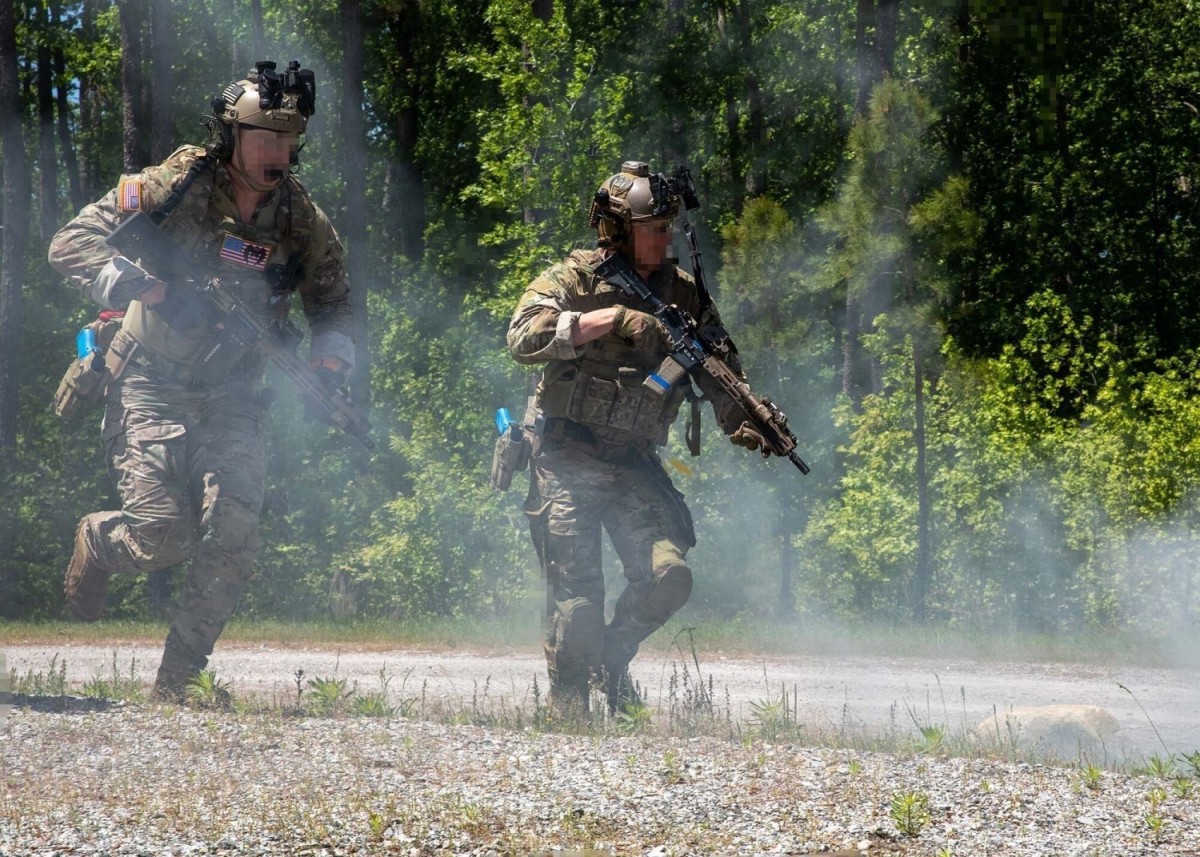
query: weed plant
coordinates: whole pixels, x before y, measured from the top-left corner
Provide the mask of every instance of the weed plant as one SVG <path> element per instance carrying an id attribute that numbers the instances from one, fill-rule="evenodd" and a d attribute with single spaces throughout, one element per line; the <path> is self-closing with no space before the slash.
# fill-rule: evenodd
<path id="1" fill-rule="evenodd" d="M 1082 783 L 1089 791 L 1099 791 L 1102 779 L 1102 769 L 1091 763 L 1087 763 L 1082 766 Z"/>
<path id="2" fill-rule="evenodd" d="M 917 836 L 931 821 L 928 796 L 922 792 L 909 791 L 893 794 L 889 806 L 889 815 L 901 835 L 909 837 Z"/>
<path id="3" fill-rule="evenodd" d="M 14 694 L 29 696 L 54 697 L 63 697 L 67 695 L 68 685 L 66 677 L 66 659 L 60 660 L 56 652 L 51 658 L 48 669 L 44 672 L 27 671 L 24 675 L 18 675 L 15 668 L 10 672 L 10 686 Z"/>
<path id="4" fill-rule="evenodd" d="M 1183 754 L 1183 758 L 1187 763 L 1191 769 L 1193 777 L 1200 778 L 1200 749 L 1188 754 Z"/>
<path id="5" fill-rule="evenodd" d="M 96 674 L 82 686 L 82 695 L 89 698 L 124 701 L 133 703 L 142 702 L 146 699 L 145 687 L 137 671 L 136 658 L 131 657 L 128 672 L 122 672 L 118 666 L 116 649 L 113 651 L 108 675 Z"/>
<path id="6" fill-rule="evenodd" d="M 1176 756 L 1172 754 L 1162 757 L 1156 754 L 1148 758 L 1144 766 L 1134 772 L 1162 779 L 1172 779 L 1177 775 L 1176 766 Z"/>
<path id="7" fill-rule="evenodd" d="M 232 708 L 232 696 L 228 688 L 228 682 L 219 678 L 215 671 L 208 669 L 199 672 L 187 682 L 184 689 L 186 702 L 198 708 L 213 710 Z"/>

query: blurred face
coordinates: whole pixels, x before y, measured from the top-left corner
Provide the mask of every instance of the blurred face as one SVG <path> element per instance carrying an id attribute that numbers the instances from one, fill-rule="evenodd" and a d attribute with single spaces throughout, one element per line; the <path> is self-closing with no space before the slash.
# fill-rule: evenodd
<path id="1" fill-rule="evenodd" d="M 634 267 L 641 270 L 652 271 L 660 268 L 665 260 L 671 237 L 671 221 L 667 219 L 632 223 L 630 244 Z"/>
<path id="2" fill-rule="evenodd" d="M 239 131 L 234 163 L 252 180 L 258 183 L 272 186 L 280 182 L 288 171 L 299 145 L 298 135 L 294 133 L 281 133 L 267 129 L 242 126 Z"/>

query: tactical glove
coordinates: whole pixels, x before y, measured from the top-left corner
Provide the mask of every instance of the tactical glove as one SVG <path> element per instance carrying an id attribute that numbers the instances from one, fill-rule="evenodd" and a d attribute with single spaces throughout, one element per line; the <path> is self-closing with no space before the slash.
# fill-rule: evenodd
<path id="1" fill-rule="evenodd" d="M 770 458 L 771 452 L 762 435 L 753 428 L 749 422 L 743 422 L 730 436 L 731 443 L 752 450 L 760 452 L 764 458 Z"/>
<path id="2" fill-rule="evenodd" d="M 665 326 L 655 317 L 648 313 L 622 306 L 618 306 L 613 319 L 613 332 L 625 339 L 635 348 L 658 353 L 669 351 L 671 346 L 671 338 Z"/>
<path id="3" fill-rule="evenodd" d="M 91 287 L 92 297 L 109 309 L 124 310 L 132 300 L 139 299 L 150 289 L 159 282 L 133 261 L 118 255 L 109 260 L 101 269 Z"/>

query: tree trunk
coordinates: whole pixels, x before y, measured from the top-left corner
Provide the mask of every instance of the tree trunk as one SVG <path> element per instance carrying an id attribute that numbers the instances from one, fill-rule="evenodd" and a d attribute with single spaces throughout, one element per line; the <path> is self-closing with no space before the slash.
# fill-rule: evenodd
<path id="1" fill-rule="evenodd" d="M 121 75 L 123 122 L 123 168 L 126 173 L 136 173 L 149 163 L 148 130 L 142 108 L 143 100 L 142 45 L 141 27 L 145 17 L 143 0 L 118 0 L 121 52 Z"/>
<path id="2" fill-rule="evenodd" d="M 79 164 L 70 121 L 71 111 L 69 99 L 71 85 L 66 75 L 65 58 L 62 48 L 55 48 L 53 62 L 57 82 L 56 99 L 58 137 L 63 167 L 67 173 L 71 210 L 77 213 L 87 202 L 83 192 Z M 57 2 L 54 7 L 55 20 L 59 20 L 60 12 Z M 79 100 L 82 108 L 82 92 Z"/>
<path id="3" fill-rule="evenodd" d="M 364 87 L 363 32 L 359 0 L 340 0 L 343 83 L 341 127 L 340 131 L 344 172 L 344 226 L 347 243 L 347 272 L 351 286 L 351 302 L 355 319 L 356 365 L 351 384 L 351 392 L 356 403 L 364 410 L 370 407 L 370 356 L 367 319 L 367 241 L 366 210 L 360 199 L 365 189 L 366 155 L 365 123 L 362 106 Z"/>
<path id="4" fill-rule="evenodd" d="M 875 56 L 868 33 L 874 28 L 875 20 L 874 0 L 858 0 L 856 13 L 855 52 L 856 81 L 857 87 L 855 105 L 855 113 L 857 117 L 867 116 L 870 90 L 877 78 L 874 60 Z"/>
<path id="5" fill-rule="evenodd" d="M 856 408 L 862 400 L 862 386 L 859 379 L 863 357 L 859 338 L 861 331 L 861 312 L 858 300 L 847 290 L 845 305 L 844 332 L 842 338 L 842 391 Z M 858 0 L 855 21 L 855 81 L 856 89 L 854 114 L 856 120 L 866 116 L 869 95 L 874 76 L 872 66 L 870 45 L 868 33 L 874 22 L 874 0 Z"/>
<path id="6" fill-rule="evenodd" d="M 151 0 L 150 16 L 151 28 L 150 52 L 152 73 L 149 80 L 150 96 L 150 120 L 151 134 L 149 158 L 151 163 L 159 163 L 166 159 L 174 149 L 174 121 L 172 105 L 173 84 L 172 67 L 175 54 L 174 25 L 171 0 Z"/>
<path id="7" fill-rule="evenodd" d="M 747 140 L 750 168 L 747 189 L 749 197 L 757 197 L 766 193 L 767 179 L 767 139 L 764 101 L 759 80 L 755 71 L 756 59 L 753 42 L 753 25 L 751 13 L 751 0 L 740 0 L 736 8 L 738 37 L 740 44 L 748 122 Z"/>
<path id="8" fill-rule="evenodd" d="M 419 262 L 424 252 L 423 238 L 426 216 L 423 177 L 416 162 L 416 149 L 420 134 L 419 93 L 417 84 L 417 48 L 421 22 L 421 5 L 415 0 L 399 4 L 393 20 L 396 52 L 404 73 L 397 82 L 402 91 L 401 105 L 394 116 L 395 142 L 398 163 L 393 171 L 389 165 L 389 184 L 390 198 L 387 209 L 399 233 L 397 244 L 400 254 L 411 262 Z"/>
<path id="9" fill-rule="evenodd" d="M 688 142 L 686 113 L 682 99 L 673 85 L 671 91 L 662 93 L 666 108 L 669 112 L 669 133 L 663 143 L 662 151 L 664 164 L 686 164 L 691 154 Z M 666 16 L 664 26 L 665 40 L 667 44 L 674 42 L 682 32 L 686 23 L 686 0 L 667 0 Z"/>
<path id="10" fill-rule="evenodd" d="M 842 392 L 848 397 L 855 408 L 860 405 L 865 394 L 871 387 L 871 375 L 869 360 L 861 344 L 864 316 L 861 301 L 847 289 L 844 326 L 842 338 Z"/>
<path id="11" fill-rule="evenodd" d="M 794 566 L 794 554 L 790 518 L 784 516 L 781 537 L 780 574 L 780 582 L 779 601 L 777 607 L 777 617 L 785 620 L 795 617 L 795 597 L 792 586 Z"/>
<path id="12" fill-rule="evenodd" d="M 0 145 L 3 153 L 5 181 L 2 200 L 4 229 L 0 247 L 0 340 L 4 345 L 0 350 L 0 461 L 11 462 L 15 451 L 18 426 L 18 393 L 22 330 L 21 302 L 28 237 L 31 192 L 30 175 L 25 160 L 16 47 L 17 4 L 12 0 L 0 0 Z"/>
<path id="13" fill-rule="evenodd" d="M 878 0 L 876 19 L 875 51 L 878 77 L 886 76 L 894 77 L 894 60 L 898 23 L 899 0 Z"/>
<path id="14" fill-rule="evenodd" d="M 923 354 L 918 335 L 914 334 L 912 351 L 915 403 L 914 439 L 916 450 L 916 477 L 918 498 L 917 551 L 913 596 L 913 614 L 915 622 L 922 623 L 926 620 L 926 601 L 932 577 L 932 566 L 930 542 L 930 522 L 931 514 L 928 485 L 929 477 L 927 469 L 923 363 Z"/>
<path id="15" fill-rule="evenodd" d="M 740 217 L 744 209 L 746 196 L 746 182 L 741 141 L 739 106 L 731 88 L 726 92 L 725 105 L 725 129 L 727 137 L 727 152 L 729 164 L 732 214 L 736 217 Z"/>
<path id="16" fill-rule="evenodd" d="M 261 0 L 251 0 L 250 7 L 251 29 L 251 63 L 268 59 L 266 55 L 266 42 L 264 32 L 263 8 Z"/>
<path id="17" fill-rule="evenodd" d="M 0 0 L 0 138 L 5 178 L 0 206 L 4 228 L 0 237 L 0 341 L 5 345 L 0 350 L 0 490 L 12 483 L 10 475 L 17 461 L 18 397 L 22 348 L 22 294 L 31 197 L 31 184 L 25 159 L 16 43 L 17 4 L 12 0 Z M 19 611 L 18 589 L 18 569 L 11 559 L 15 554 L 16 522 L 13 502 L 0 502 L 0 615 L 13 616 Z"/>
<path id="18" fill-rule="evenodd" d="M 924 623 L 927 615 L 926 602 L 932 579 L 932 562 L 930 529 L 931 513 L 929 493 L 925 404 L 924 361 L 921 333 L 915 324 L 912 331 L 912 358 L 914 393 L 914 419 L 915 473 L 917 492 L 917 550 L 912 597 L 913 618 L 917 623 Z M 903 292 L 910 309 L 915 309 L 917 302 L 916 268 L 912 253 L 912 235 L 904 235 L 905 249 L 901 257 L 900 275 L 903 279 Z M 912 202 L 904 192 L 901 211 L 908 212 L 912 210 Z"/>
<path id="19" fill-rule="evenodd" d="M 91 74 L 84 72 L 79 75 L 79 119 L 76 135 L 80 164 L 80 179 L 81 191 L 86 203 L 98 198 L 104 192 L 106 183 L 103 179 L 101 146 L 103 113 L 102 104 L 103 99 L 98 86 Z M 101 0 L 83 0 L 80 23 L 80 36 L 86 42 L 93 42 L 98 38 L 97 23 Z"/>
<path id="20" fill-rule="evenodd" d="M 59 220 L 58 193 L 58 165 L 55 143 L 55 130 L 52 52 L 50 46 L 50 25 L 40 8 L 35 13 L 37 17 L 37 108 L 38 114 L 39 240 L 45 244 L 57 228 Z"/>

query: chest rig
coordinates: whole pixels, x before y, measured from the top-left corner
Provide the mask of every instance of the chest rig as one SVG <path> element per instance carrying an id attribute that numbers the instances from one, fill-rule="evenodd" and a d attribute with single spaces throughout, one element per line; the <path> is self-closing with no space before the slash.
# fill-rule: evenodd
<path id="1" fill-rule="evenodd" d="M 553 361 L 547 365 L 536 392 L 535 406 L 547 419 L 550 426 L 562 429 L 565 437 L 571 437 L 572 424 L 583 426 L 599 445 L 664 445 L 667 441 L 668 433 L 686 396 L 686 385 L 678 385 L 663 396 L 648 392 L 643 382 L 660 364 L 662 356 L 640 353 L 618 336 L 612 333 L 584 345 L 581 356 L 571 361 Z M 566 262 L 581 280 L 590 281 L 581 310 L 586 311 L 611 307 L 622 302 L 615 287 L 595 278 L 588 260 L 580 254 L 572 254 Z"/>
<path id="2" fill-rule="evenodd" d="M 285 179 L 273 200 L 248 225 L 238 221 L 236 204 L 216 183 L 216 164 L 206 156 L 199 156 L 176 183 L 166 201 L 151 215 L 193 261 L 196 280 L 215 277 L 266 318 L 283 323 L 287 317 L 294 289 L 301 279 L 300 263 L 307 231 L 296 227 L 292 210 L 295 194 L 291 179 Z M 152 308 L 132 301 L 125 317 L 122 330 L 140 346 L 140 364 L 158 377 L 193 383 L 214 383 L 230 377 L 256 378 L 266 363 L 260 354 L 232 344 L 222 333 L 219 319 L 201 298 L 192 293 L 185 282 L 169 288 L 167 301 Z"/>

